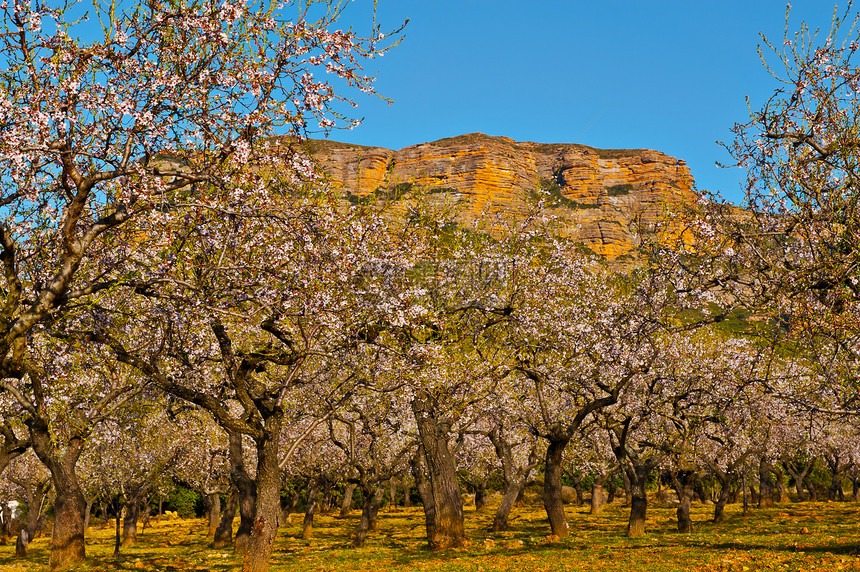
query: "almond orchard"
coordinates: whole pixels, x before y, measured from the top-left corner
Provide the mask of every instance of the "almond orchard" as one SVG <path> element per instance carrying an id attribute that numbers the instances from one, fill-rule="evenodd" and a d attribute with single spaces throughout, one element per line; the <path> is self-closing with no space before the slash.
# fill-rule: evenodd
<path id="1" fill-rule="evenodd" d="M 636 262 L 619 265 L 588 252 L 563 233 L 549 192 L 536 190 L 525 213 L 484 212 L 466 221 L 440 196 L 414 185 L 394 196 L 347 197 L 314 162 L 308 135 L 356 124 L 346 113 L 362 96 L 378 97 L 366 61 L 396 47 L 405 28 L 360 34 L 337 28 L 349 3 L 330 1 L 159 0 L 91 5 L 3 1 L 4 28 L 0 35 L 0 531 L 0 564 L 28 569 L 105 569 L 109 568 L 287 570 L 325 568 L 538 569 L 561 557 L 574 569 L 598 569 L 591 556 L 620 554 L 631 569 L 794 569 L 811 564 L 778 551 L 818 550 L 817 567 L 857 567 L 845 534 L 856 534 L 856 506 L 810 504 L 820 500 L 856 502 L 860 493 L 860 220 L 858 216 L 858 33 L 849 4 L 825 38 L 803 28 L 764 48 L 763 59 L 785 87 L 735 128 L 728 150 L 749 175 L 742 209 L 709 195 L 641 235 Z M 765 540 L 770 526 L 794 528 L 807 539 Z M 642 555 L 638 565 L 630 547 L 664 553 Z"/>

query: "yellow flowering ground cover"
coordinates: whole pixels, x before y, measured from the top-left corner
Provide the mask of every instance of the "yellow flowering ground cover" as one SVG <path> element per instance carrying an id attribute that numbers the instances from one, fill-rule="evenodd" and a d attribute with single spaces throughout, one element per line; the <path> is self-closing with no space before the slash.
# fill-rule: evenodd
<path id="1" fill-rule="evenodd" d="M 348 518 L 318 515 L 312 540 L 300 539 L 300 514 L 280 531 L 272 563 L 272 571 L 354 572 L 363 571 L 506 571 L 517 572 L 544 571 L 755 571 L 860 570 L 860 506 L 853 503 L 793 503 L 762 510 L 752 509 L 745 517 L 738 505 L 729 505 L 725 522 L 716 525 L 709 522 L 712 507 L 700 504 L 694 506 L 695 533 L 675 533 L 674 507 L 668 505 L 649 509 L 648 532 L 644 538 L 628 539 L 623 536 L 627 508 L 615 503 L 598 516 L 589 516 L 585 507 L 567 507 L 572 535 L 561 541 L 551 538 L 541 506 L 515 508 L 509 533 L 488 533 L 493 511 L 476 512 L 467 508 L 466 520 L 472 546 L 435 553 L 425 548 L 423 518 L 420 508 L 381 512 L 378 529 L 370 535 L 364 549 L 349 549 L 349 538 L 357 522 L 358 512 Z M 113 557 L 113 527 L 97 523 L 88 531 L 88 564 L 76 569 L 84 571 L 147 570 L 174 571 L 197 570 L 240 571 L 242 561 L 228 550 L 208 549 L 204 520 L 160 519 L 154 519 L 139 533 L 137 546 L 122 549 L 120 557 Z M 40 536 L 31 545 L 27 560 L 15 560 L 13 543 L 0 547 L 0 571 L 47 571 L 48 537 Z"/>

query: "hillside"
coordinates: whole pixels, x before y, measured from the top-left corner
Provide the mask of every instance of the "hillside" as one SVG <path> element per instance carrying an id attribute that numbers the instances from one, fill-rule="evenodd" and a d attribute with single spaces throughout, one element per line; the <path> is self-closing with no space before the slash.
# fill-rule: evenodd
<path id="1" fill-rule="evenodd" d="M 649 229 L 666 213 L 681 205 L 694 202 L 693 179 L 684 161 L 653 150 L 603 150 L 576 144 L 550 144 L 515 141 L 509 138 L 474 133 L 394 150 L 318 140 L 310 141 L 309 147 L 319 164 L 336 184 L 352 195 L 360 197 L 379 191 L 393 191 L 406 185 L 423 188 L 432 193 L 444 193 L 455 203 L 465 219 L 483 212 L 502 212 L 517 216 L 525 211 L 527 201 L 534 198 L 536 189 L 544 189 L 565 233 L 580 241 L 595 252 L 611 259 L 634 254 L 637 244 L 635 227 Z"/>

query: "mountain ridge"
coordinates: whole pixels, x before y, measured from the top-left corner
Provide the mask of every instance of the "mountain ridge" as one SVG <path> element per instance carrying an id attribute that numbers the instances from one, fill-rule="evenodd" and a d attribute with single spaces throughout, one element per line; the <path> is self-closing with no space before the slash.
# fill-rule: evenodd
<path id="1" fill-rule="evenodd" d="M 652 149 L 599 149 L 577 143 L 557 143 L 519 142 L 507 137 L 472 133 L 409 146 L 398 150 L 326 140 L 309 140 L 307 149 L 335 185 L 352 196 L 361 198 L 380 191 L 393 191 L 405 185 L 422 188 L 435 193 L 447 193 L 456 203 L 464 220 L 486 212 L 523 215 L 539 190 L 560 221 L 563 232 L 598 254 L 610 259 L 635 256 L 641 231 L 647 232 L 669 213 L 695 203 L 694 180 L 684 161 Z"/>

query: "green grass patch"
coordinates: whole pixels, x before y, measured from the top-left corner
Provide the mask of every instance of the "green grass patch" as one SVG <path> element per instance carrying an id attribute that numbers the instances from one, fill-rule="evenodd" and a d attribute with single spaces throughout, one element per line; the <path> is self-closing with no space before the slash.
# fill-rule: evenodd
<path id="1" fill-rule="evenodd" d="M 618 185 L 614 185 L 606 188 L 607 195 L 613 197 L 628 195 L 628 194 L 636 188 L 631 184 L 620 184 Z"/>
<path id="2" fill-rule="evenodd" d="M 347 201 L 353 204 L 367 205 L 377 203 L 387 203 L 401 200 L 405 196 L 413 190 L 414 184 L 410 182 L 396 184 L 391 188 L 380 187 L 368 194 L 361 196 L 348 192 L 346 196 Z"/>
<path id="3" fill-rule="evenodd" d="M 585 209 L 596 208 L 600 205 L 588 203 L 580 203 L 565 196 L 562 191 L 560 184 L 555 180 L 542 178 L 540 181 L 540 191 L 530 191 L 530 198 L 535 201 L 545 200 L 547 208 L 557 208 L 562 207 L 572 209 Z"/>

